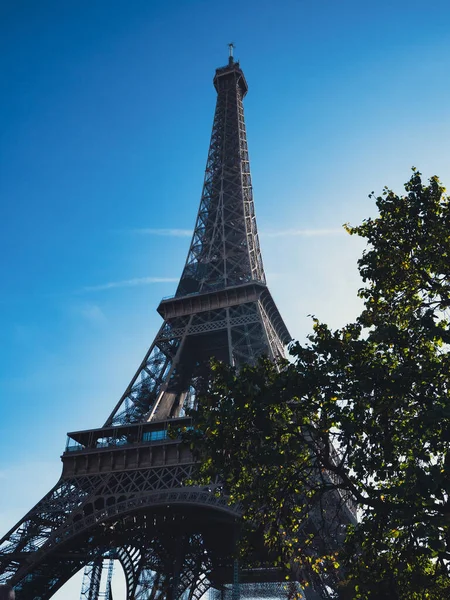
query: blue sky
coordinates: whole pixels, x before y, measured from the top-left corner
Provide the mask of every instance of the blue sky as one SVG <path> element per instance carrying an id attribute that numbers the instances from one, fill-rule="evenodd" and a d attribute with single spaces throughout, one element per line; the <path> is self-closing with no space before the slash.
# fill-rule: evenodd
<path id="1" fill-rule="evenodd" d="M 99 426 L 106 418 L 137 367 L 161 322 L 155 310 L 160 298 L 173 293 L 186 256 L 199 202 L 215 102 L 213 70 L 227 62 L 227 43 L 233 40 L 250 87 L 245 106 L 257 217 L 268 283 L 293 336 L 303 340 L 310 327 L 309 313 L 338 327 L 357 315 L 357 260 L 363 246 L 339 230 L 344 222 L 356 223 L 375 212 L 367 193 L 387 185 L 399 190 L 414 164 L 428 177 L 436 173 L 449 183 L 450 5 L 445 1 L 358 1 L 308 0 L 175 1 L 127 0 L 4 0 L 0 5 L 0 193 L 1 203 L 0 266 L 2 271 L 0 373 L 2 416 L 0 427 L 0 479 L 12 492 L 0 497 L 0 531 L 2 535 L 58 479 L 66 431 Z M 59 597 L 71 600 L 79 597 L 78 584 L 71 584 Z"/>

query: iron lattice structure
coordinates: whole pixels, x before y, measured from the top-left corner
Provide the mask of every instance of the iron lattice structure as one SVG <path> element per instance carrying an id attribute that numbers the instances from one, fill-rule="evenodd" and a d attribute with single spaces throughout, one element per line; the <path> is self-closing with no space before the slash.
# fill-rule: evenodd
<path id="1" fill-rule="evenodd" d="M 107 425 L 177 417 L 194 402 L 199 380 L 195 368 L 211 356 L 238 366 L 243 363 L 252 363 L 261 353 L 275 359 L 283 357 L 283 347 L 291 339 L 266 284 L 256 224 L 242 99 L 247 92 L 247 84 L 240 66 L 231 60 L 228 66 L 217 70 L 214 78 L 217 100 L 202 196 L 195 227 L 186 262 L 175 296 L 160 303 L 158 310 L 165 321 L 132 381 L 107 421 Z"/>
<path id="2" fill-rule="evenodd" d="M 274 568 L 239 568 L 233 556 L 240 519 L 239 506 L 230 506 L 224 497 L 217 497 L 212 488 L 185 487 L 195 465 L 190 450 L 167 435 L 169 425 L 188 426 L 185 409 L 194 405 L 202 383 L 202 372 L 211 356 L 237 366 L 253 362 L 263 354 L 274 360 L 283 357 L 283 348 L 291 339 L 266 284 L 256 225 L 243 107 L 247 84 L 241 68 L 231 55 L 227 66 L 216 70 L 214 79 L 217 101 L 201 202 L 188 255 L 175 296 L 161 301 L 158 310 L 164 321 L 137 372 L 103 427 L 69 434 L 68 444 L 62 457 L 63 473 L 55 487 L 0 541 L 0 581 L 12 581 L 21 600 L 47 600 L 75 573 L 85 566 L 81 598 L 87 600 L 112 599 L 111 579 L 114 561 L 121 563 L 125 576 L 128 600 L 199 600 L 210 589 L 212 598 L 262 597 L 289 596 L 280 582 L 280 574 Z M 340 498 L 341 524 L 354 520 L 354 514 L 345 500 Z M 310 590 L 309 598 L 325 596 L 325 586 Z"/>

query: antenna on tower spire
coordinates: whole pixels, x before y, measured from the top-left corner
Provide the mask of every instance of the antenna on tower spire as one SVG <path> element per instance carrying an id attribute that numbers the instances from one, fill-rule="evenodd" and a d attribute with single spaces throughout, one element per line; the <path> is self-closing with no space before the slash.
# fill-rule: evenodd
<path id="1" fill-rule="evenodd" d="M 234 62 L 233 52 L 235 46 L 233 42 L 232 42 L 228 44 L 229 50 L 229 63 L 231 66 Z"/>

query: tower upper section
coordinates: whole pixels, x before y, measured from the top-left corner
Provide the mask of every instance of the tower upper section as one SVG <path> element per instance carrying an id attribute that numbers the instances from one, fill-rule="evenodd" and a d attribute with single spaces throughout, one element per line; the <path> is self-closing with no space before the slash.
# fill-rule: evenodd
<path id="1" fill-rule="evenodd" d="M 241 90 L 241 97 L 243 98 L 246 94 L 248 90 L 248 86 L 243 72 L 240 68 L 239 62 L 234 62 L 233 58 L 231 55 L 227 66 L 216 69 L 214 80 L 213 80 L 215 89 L 218 93 L 223 89 L 238 85 Z"/>
<path id="2" fill-rule="evenodd" d="M 176 296 L 222 289 L 256 281 L 265 283 L 265 278 L 258 237 L 254 208 L 247 140 L 244 117 L 243 99 L 249 88 L 239 64 L 230 56 L 228 65 L 216 70 L 214 84 L 217 94 L 217 99 L 200 206 L 191 244 Z"/>
<path id="3" fill-rule="evenodd" d="M 248 152 L 242 100 L 248 89 L 240 64 L 234 61 L 230 50 L 230 58 L 227 66 L 217 69 L 214 79 L 217 101 L 200 206 L 186 263 L 175 296 L 163 299 L 157 309 L 165 321 L 131 382 L 106 422 L 106 426 L 138 422 L 157 421 L 182 416 L 185 410 L 194 407 L 206 381 L 211 357 L 237 367 L 254 363 L 262 354 L 275 361 L 284 357 L 284 346 L 292 339 L 266 285 L 258 238 L 254 209 Z"/>

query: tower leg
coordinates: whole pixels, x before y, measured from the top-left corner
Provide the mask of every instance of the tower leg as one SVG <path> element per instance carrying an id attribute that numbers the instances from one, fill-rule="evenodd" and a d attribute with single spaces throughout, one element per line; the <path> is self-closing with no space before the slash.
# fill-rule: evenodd
<path id="1" fill-rule="evenodd" d="M 233 563 L 233 573 L 232 596 L 232 600 L 239 600 L 240 596 L 239 577 L 239 563 L 238 559 L 235 559 Z"/>
<path id="2" fill-rule="evenodd" d="M 113 555 L 112 557 L 110 553 L 110 557 L 109 559 L 107 577 L 105 595 L 106 593 L 106 600 L 112 600 L 112 578 L 114 570 L 114 560 Z"/>
<path id="3" fill-rule="evenodd" d="M 168 583 L 169 583 L 166 596 L 167 600 L 178 600 L 179 585 L 180 581 L 180 576 L 186 552 L 185 551 L 185 540 L 184 536 L 177 540 L 175 551 L 175 559 L 173 560 L 173 564 L 170 575 L 168 578 Z"/>
<path id="4" fill-rule="evenodd" d="M 148 597 L 148 600 L 155 600 L 159 595 L 160 587 L 160 583 L 161 577 L 159 573 L 156 573 L 153 582 L 150 593 Z"/>
<path id="5" fill-rule="evenodd" d="M 134 593 L 128 600 L 156 600 L 160 595 L 160 586 L 161 578 L 160 574 L 143 567 L 138 571 L 138 583 Z"/>
<path id="6" fill-rule="evenodd" d="M 99 558 L 94 561 L 85 567 L 80 598 L 80 600 L 98 600 L 99 596 L 103 562 L 103 558 Z"/>
<path id="7" fill-rule="evenodd" d="M 133 600 L 135 595 L 136 588 L 138 584 L 138 575 L 140 567 L 142 563 L 142 554 L 139 549 L 131 546 L 121 547 L 116 550 L 116 555 L 122 567 L 125 576 L 127 593 L 126 600 Z"/>

